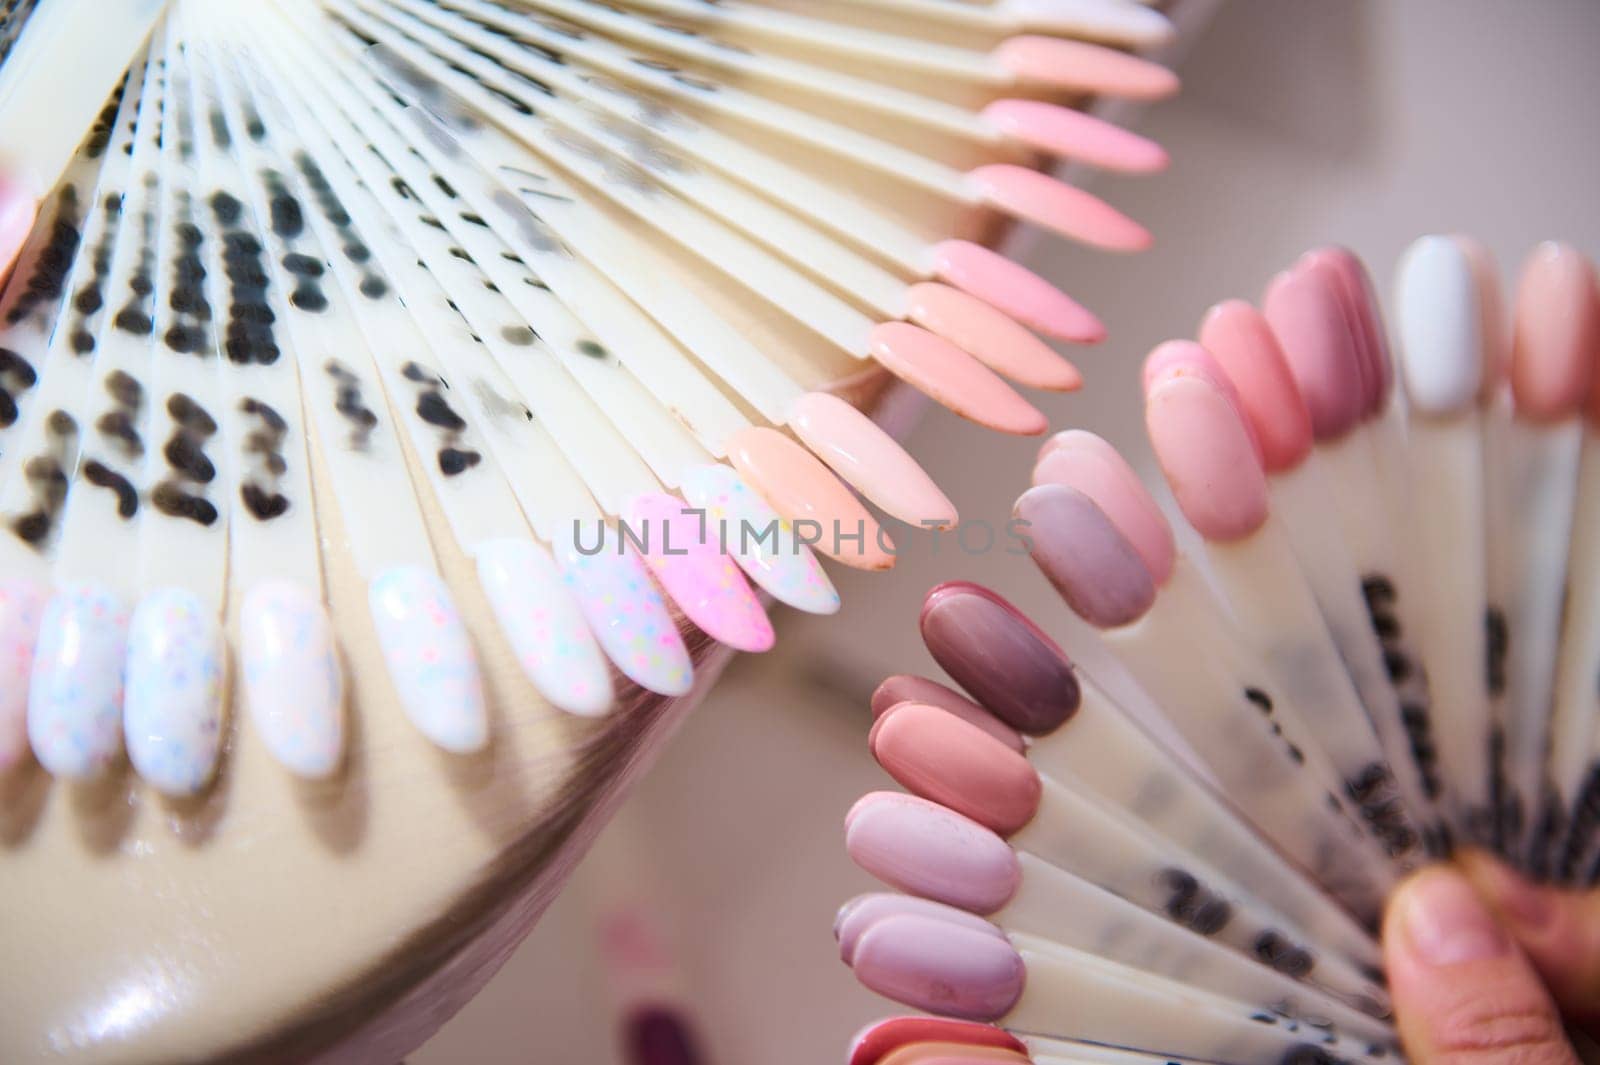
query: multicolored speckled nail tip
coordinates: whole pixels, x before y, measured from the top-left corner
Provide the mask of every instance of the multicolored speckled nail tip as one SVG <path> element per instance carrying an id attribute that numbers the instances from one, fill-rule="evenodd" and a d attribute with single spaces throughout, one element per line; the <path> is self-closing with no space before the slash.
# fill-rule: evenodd
<path id="1" fill-rule="evenodd" d="M 619 670 L 646 689 L 668 696 L 685 695 L 692 685 L 693 675 L 691 660 L 659 592 L 636 553 L 630 549 L 620 549 L 616 531 L 608 526 L 598 551 L 587 555 L 568 544 L 564 550 L 564 579 L 603 649 Z"/>
<path id="2" fill-rule="evenodd" d="M 690 504 L 705 510 L 708 528 L 718 530 L 718 544 L 725 543 L 729 554 L 754 581 L 779 600 L 798 609 L 817 614 L 835 614 L 841 605 L 839 596 L 810 548 L 798 542 L 793 526 L 781 517 L 728 466 L 706 465 L 693 470 L 685 479 L 682 488 Z M 776 536 L 764 535 L 776 524 Z"/>
<path id="3" fill-rule="evenodd" d="M 10 769 L 21 761 L 27 750 L 27 703 L 30 678 L 40 625 L 49 596 L 48 590 L 40 584 L 23 580 L 0 581 L 0 772 Z"/>
<path id="4" fill-rule="evenodd" d="M 380 573 L 369 585 L 369 603 L 381 647 L 396 689 L 409 718 L 431 741 L 456 754 L 480 751 L 488 742 L 487 715 L 477 658 L 464 625 L 444 583 L 436 573 L 414 566 L 399 566 Z"/>
<path id="5" fill-rule="evenodd" d="M 531 540 L 497 540 L 480 545 L 476 551 L 480 582 L 525 675 L 552 704 L 571 713 L 587 716 L 603 715 L 613 704 L 614 690 L 604 656 L 579 607 L 550 555 Z"/>
<path id="6" fill-rule="evenodd" d="M 129 628 L 126 685 L 123 726 L 130 759 L 138 773 L 157 790 L 170 795 L 193 795 L 204 788 L 215 772 L 222 739 L 222 695 L 225 653 L 216 614 L 191 593 L 176 588 L 159 590 L 145 596 L 134 611 Z"/>
<path id="7" fill-rule="evenodd" d="M 61 589 L 50 601 L 41 622 L 30 685 L 27 722 L 30 743 L 40 763 L 55 776 L 78 778 L 94 776 L 106 769 L 121 749 L 124 676 L 129 618 L 128 608 L 114 591 L 99 584 L 73 584 Z"/>
<path id="8" fill-rule="evenodd" d="M 318 780 L 332 774 L 342 762 L 344 751 L 344 680 L 333 638 L 332 624 L 319 597 L 297 584 L 271 580 L 258 585 L 246 596 L 240 615 L 242 671 L 246 701 L 256 727 L 273 756 L 294 775 Z"/>
<path id="9" fill-rule="evenodd" d="M 692 621 L 710 636 L 739 650 L 759 652 L 772 648 L 775 638 L 771 623 L 737 566 L 718 546 L 718 531 L 707 513 L 668 494 L 654 494 L 638 498 L 630 509 L 629 529 L 647 545 L 643 555 L 659 583 Z"/>

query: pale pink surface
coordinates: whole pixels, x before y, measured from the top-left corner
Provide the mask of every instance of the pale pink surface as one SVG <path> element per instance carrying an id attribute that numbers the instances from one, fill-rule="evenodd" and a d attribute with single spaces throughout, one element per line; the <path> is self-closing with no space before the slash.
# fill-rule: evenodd
<path id="1" fill-rule="evenodd" d="M 1257 530 L 1268 515 L 1268 498 L 1264 471 L 1238 409 L 1214 383 L 1196 374 L 1160 377 L 1149 390 L 1146 401 L 1146 424 L 1149 438 L 1175 497 L 1190 524 L 1208 540 L 1227 542 L 1240 539 Z"/>
<path id="2" fill-rule="evenodd" d="M 1491 252 L 1482 242 L 1470 236 L 1454 235 L 1450 238 L 1467 258 L 1477 288 L 1484 359 L 1484 376 L 1479 399 L 1487 400 L 1498 393 L 1508 379 L 1511 343 L 1502 288 L 1497 265 Z"/>
<path id="3" fill-rule="evenodd" d="M 1283 351 L 1264 316 L 1244 300 L 1230 300 L 1212 307 L 1199 328 L 1199 343 L 1211 354 L 1234 387 L 1261 448 L 1265 465 L 1269 473 L 1295 469 L 1307 456 L 1314 442 L 1309 411 L 1292 375 Z"/>
<path id="4" fill-rule="evenodd" d="M 1364 264 L 1350 250 L 1337 246 L 1329 246 L 1308 252 L 1301 260 L 1302 266 L 1321 274 L 1337 293 L 1346 324 L 1355 344 L 1362 390 L 1364 417 L 1378 413 L 1386 403 L 1393 380 L 1393 369 L 1376 297 Z"/>
<path id="5" fill-rule="evenodd" d="M 968 180 L 987 204 L 1005 212 L 1052 230 L 1063 236 L 1103 250 L 1116 251 L 1138 251 L 1149 247 L 1153 240 L 1148 230 L 1093 194 L 1035 170 L 1011 164 L 992 164 L 977 168 L 968 174 Z"/>
<path id="6" fill-rule="evenodd" d="M 1280 274 L 1268 285 L 1262 309 L 1282 347 L 1294 379 L 1307 405 L 1317 440 L 1337 439 L 1353 429 L 1363 416 L 1365 397 L 1355 338 L 1350 334 L 1338 293 L 1324 274 L 1297 269 Z"/>
<path id="7" fill-rule="evenodd" d="M 1158 143 L 1089 114 L 1044 101 L 1028 100 L 998 100 L 984 108 L 981 116 L 1005 134 L 1040 152 L 1088 164 L 1108 170 L 1129 173 L 1152 173 L 1165 169 L 1170 163 L 1170 156 Z"/>
<path id="8" fill-rule="evenodd" d="M 968 241 L 948 240 L 934 246 L 932 259 L 935 276 L 991 305 L 1022 323 L 1049 336 L 1068 341 L 1093 343 L 1104 339 L 1106 331 L 1100 320 L 1052 284 L 1035 273 L 992 250 Z"/>
<path id="9" fill-rule="evenodd" d="M 29 682 L 40 625 L 50 593 L 44 586 L 31 581 L 15 579 L 0 583 L 0 772 L 13 767 L 24 757 L 28 748 L 27 717 Z"/>
<path id="10" fill-rule="evenodd" d="M 1143 100 L 1157 100 L 1173 95 L 1180 88 L 1177 75 L 1159 64 L 1103 45 L 1063 38 L 1035 35 L 1024 35 L 1008 38 L 993 53 L 994 58 L 1020 81 L 1107 96 Z"/>
<path id="11" fill-rule="evenodd" d="M 800 397 L 790 412 L 790 427 L 812 451 L 848 483 L 882 509 L 915 527 L 932 522 L 941 527 L 953 526 L 959 517 L 956 508 L 922 467 L 898 443 L 866 415 L 847 402 L 829 393 L 813 392 Z"/>
<path id="12" fill-rule="evenodd" d="M 999 939 L 1005 938 L 998 927 L 981 917 L 942 903 L 907 895 L 884 892 L 876 892 L 855 897 L 844 904 L 837 913 L 834 924 L 834 934 L 840 948 L 841 961 L 852 964 L 855 945 L 867 929 L 882 919 L 897 914 L 918 914 L 952 922 Z"/>
<path id="13" fill-rule="evenodd" d="M 873 792 L 860 799 L 846 815 L 846 848 L 853 860 L 865 870 L 891 886 L 979 914 L 990 914 L 1000 909 L 1011 899 L 1020 884 L 1021 870 L 1014 851 L 1000 836 L 974 821 L 925 799 L 893 792 Z"/>
<path id="14" fill-rule="evenodd" d="M 1115 448 L 1097 435 L 1083 430 L 1069 430 L 1058 434 L 1045 446 L 1033 470 L 1032 484 L 1064 484 L 1082 491 L 1101 508 L 1133 546 L 1158 587 L 1170 576 L 1176 555 L 1172 532 L 1162 512 L 1136 473 Z"/>
<path id="15" fill-rule="evenodd" d="M 743 477 L 780 515 L 794 522 L 811 521 L 820 526 L 822 536 L 815 548 L 852 567 L 878 570 L 891 568 L 895 561 L 892 541 L 851 491 L 812 454 L 781 433 L 767 427 L 751 427 L 736 432 L 728 442 L 728 458 Z M 853 539 L 860 533 L 861 543 Z"/>
<path id="16" fill-rule="evenodd" d="M 974 1020 L 997 1020 L 1010 1010 L 1021 995 L 1026 976 L 1024 961 L 1009 943 L 964 926 L 921 915 L 902 914 L 883 919 L 863 933 L 854 951 L 854 973 L 865 986 L 904 1004 L 949 1016 Z"/>
<path id="17" fill-rule="evenodd" d="M 38 207 L 38 201 L 27 189 L 12 179 L 0 178 L 0 277 L 4 277 L 13 264 L 34 223 Z"/>
<path id="18" fill-rule="evenodd" d="M 718 641 L 742 651 L 759 652 L 769 650 L 776 640 L 768 617 L 737 566 L 718 546 L 719 533 L 702 511 L 691 511 L 690 505 L 674 496 L 658 493 L 637 498 L 630 509 L 631 528 L 648 546 L 643 555 L 658 583 L 698 627 Z"/>
<path id="19" fill-rule="evenodd" d="M 1264 462 L 1264 451 L 1246 414 L 1242 397 L 1234 383 L 1215 356 L 1200 344 L 1185 340 L 1174 340 L 1161 343 L 1148 355 L 1142 371 L 1142 384 L 1147 393 L 1158 380 L 1178 376 L 1199 376 L 1207 381 L 1222 393 L 1239 413 L 1258 458 Z"/>
<path id="20" fill-rule="evenodd" d="M 1048 426 L 1047 418 L 989 369 L 960 348 L 926 330 L 904 322 L 884 322 L 873 327 L 869 340 L 873 355 L 881 365 L 960 416 L 1003 432 L 1024 435 L 1041 434 Z"/>
<path id="21" fill-rule="evenodd" d="M 1555 421 L 1574 416 L 1582 407 L 1595 377 L 1595 362 L 1600 356 L 1600 308 L 1593 266 L 1585 256 L 1569 245 L 1547 242 L 1536 248 L 1525 261 L 1517 289 L 1510 380 L 1518 416 L 1537 421 Z"/>
<path id="22" fill-rule="evenodd" d="M 1025 745 L 1020 734 L 985 708 L 963 695 L 944 685 L 920 676 L 901 674 L 885 678 L 871 694 L 871 712 L 876 719 L 897 705 L 913 702 L 937 706 L 981 729 L 990 736 L 1015 751 L 1024 752 Z"/>
<path id="23" fill-rule="evenodd" d="M 914 285 L 907 291 L 906 318 L 960 347 L 993 370 L 1021 384 L 1042 389 L 1072 391 L 1083 385 L 1079 370 L 1008 315 L 983 300 L 948 285 L 926 282 Z"/>

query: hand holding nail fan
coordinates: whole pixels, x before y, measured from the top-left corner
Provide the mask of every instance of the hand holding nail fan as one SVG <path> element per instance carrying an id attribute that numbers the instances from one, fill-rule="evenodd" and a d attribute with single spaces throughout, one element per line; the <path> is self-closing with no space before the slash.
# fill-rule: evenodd
<path id="1" fill-rule="evenodd" d="M 1079 374 L 1038 336 L 1092 343 L 1104 334 L 1092 313 L 988 247 L 1017 218 L 1109 250 L 1138 250 L 1150 236 L 1107 204 L 1034 169 L 1057 158 L 1136 173 L 1163 166 L 1159 147 L 1068 106 L 1090 92 L 1152 100 L 1176 89 L 1170 72 L 1119 49 L 1164 41 L 1165 17 L 1115 0 L 1040 5 L 591 3 L 586 0 L 276 0 L 272 3 L 39 0 L 0 16 L 0 260 L 15 263 L 0 303 L 0 881 L 25 906 L 0 936 L 25 977 L 0 996 L 0 1057 L 76 1048 L 107 1058 L 312 1057 L 354 1039 L 373 1056 L 401 1057 L 485 980 L 554 890 L 630 776 L 734 649 L 764 651 L 775 637 L 760 594 L 821 614 L 839 603 L 814 551 L 866 569 L 892 566 L 892 539 L 867 504 L 908 525 L 955 521 L 951 501 L 870 417 L 894 377 L 967 417 L 1005 432 L 1042 433 L 1045 419 L 1009 384 L 1072 390 Z"/>
<path id="2" fill-rule="evenodd" d="M 873 698 L 875 758 L 912 795 L 869 794 L 846 816 L 847 849 L 860 866 L 907 895 L 873 894 L 846 903 L 834 928 L 845 961 L 868 988 L 952 1020 L 892 1019 L 857 1036 L 851 1065 L 946 1061 L 1367 1061 L 1398 1052 L 1373 936 L 1384 894 L 1400 874 L 1463 847 L 1490 848 L 1534 877 L 1582 888 L 1600 882 L 1594 540 L 1600 297 L 1592 264 L 1566 245 L 1542 244 L 1524 264 L 1509 330 L 1492 259 L 1469 238 L 1424 237 L 1399 262 L 1393 316 L 1398 372 L 1364 266 L 1344 248 L 1314 250 L 1270 283 L 1260 312 L 1240 300 L 1214 306 L 1193 341 L 1161 344 L 1144 365 L 1146 430 L 1176 507 L 1195 533 L 1180 550 L 1163 511 L 1110 443 L 1076 430 L 1046 442 L 1017 508 L 1035 562 L 1069 606 L 1067 647 L 1102 644 L 1161 715 L 1153 720 L 1125 707 L 1039 628 L 993 592 L 957 581 L 932 590 L 920 618 L 925 643 L 968 698 L 927 678 L 891 677 Z"/>

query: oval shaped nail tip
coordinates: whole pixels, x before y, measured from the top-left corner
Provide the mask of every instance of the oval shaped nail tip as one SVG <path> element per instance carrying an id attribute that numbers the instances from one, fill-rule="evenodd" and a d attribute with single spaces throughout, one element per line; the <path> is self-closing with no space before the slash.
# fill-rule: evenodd
<path id="1" fill-rule="evenodd" d="M 1106 329 L 1099 319 L 1051 283 L 1032 271 L 992 250 L 968 241 L 950 240 L 935 245 L 932 256 L 932 271 L 935 276 L 987 303 L 1020 322 L 1049 336 L 1070 342 L 1097 343 L 1106 337 Z"/>
<path id="2" fill-rule="evenodd" d="M 605 658 L 583 614 L 550 554 L 531 540 L 506 539 L 479 544 L 474 550 L 480 584 L 525 676 L 554 707 L 581 716 L 598 716 L 608 711 L 614 703 L 614 689 Z"/>
<path id="3" fill-rule="evenodd" d="M 1099 628 L 1115 628 L 1138 621 L 1155 603 L 1156 588 L 1138 553 L 1094 501 L 1073 487 L 1052 484 L 1033 487 L 1016 501 L 1015 515 L 1029 521 L 1033 547 L 1031 555 L 1037 566 L 1078 617 Z"/>
<path id="4" fill-rule="evenodd" d="M 995 374 L 962 349 L 928 331 L 904 322 L 884 322 L 873 327 L 868 340 L 874 357 L 884 367 L 954 413 L 992 429 L 1018 435 L 1038 435 L 1049 427 L 1045 416 Z"/>
<path id="5" fill-rule="evenodd" d="M 1314 442 L 1309 411 L 1295 382 L 1281 348 L 1266 319 L 1253 306 L 1241 300 L 1230 300 L 1212 307 L 1201 323 L 1198 338 L 1201 346 L 1211 353 L 1239 394 L 1241 405 L 1252 423 L 1269 473 L 1297 468 L 1311 450 Z"/>
<path id="6" fill-rule="evenodd" d="M 938 803 L 1008 837 L 1023 828 L 1036 814 L 1041 794 L 1040 778 L 1025 757 L 967 722 L 936 707 L 911 703 L 892 708 L 874 723 L 867 742 L 874 757 L 890 776 L 912 793 Z"/>
<path id="7" fill-rule="evenodd" d="M 267 581 L 251 589 L 240 607 L 240 660 L 245 702 L 254 725 L 273 757 L 294 775 L 313 780 L 327 778 L 340 768 L 345 754 L 345 682 L 331 622 L 320 596 L 289 581 Z"/>
<path id="8" fill-rule="evenodd" d="M 1033 485 L 1062 484 L 1084 493 L 1100 507 L 1135 548 L 1156 585 L 1164 584 L 1175 566 L 1176 546 L 1170 524 L 1139 476 L 1113 446 L 1100 437 L 1083 430 L 1069 430 L 1059 434 L 1045 448 L 1035 466 L 1032 478 Z"/>
<path id="9" fill-rule="evenodd" d="M 1003 940 L 1004 934 L 999 927 L 979 916 L 946 904 L 914 896 L 888 892 L 874 892 L 855 897 L 841 907 L 834 922 L 834 934 L 840 949 L 841 960 L 848 965 L 852 962 L 855 946 L 864 932 L 879 921 L 896 914 L 920 914 L 955 923 Z"/>
<path id="10" fill-rule="evenodd" d="M 1036 35 L 1013 36 L 1001 43 L 992 54 L 997 62 L 1020 81 L 1056 88 L 1094 93 L 1098 95 L 1148 101 L 1166 98 L 1177 92 L 1181 82 L 1174 72 L 1152 61 L 1102 45 L 1062 38 Z"/>
<path id="11" fill-rule="evenodd" d="M 1133 174 L 1151 174 L 1165 169 L 1170 161 L 1168 154 L 1158 143 L 1088 114 L 1045 101 L 1007 99 L 993 102 L 984 108 L 980 116 L 1008 136 L 1037 151 L 1110 171 Z"/>
<path id="12" fill-rule="evenodd" d="M 933 1041 L 961 1043 L 972 1046 L 992 1047 L 1025 1053 L 1025 1044 L 1004 1029 L 981 1023 L 928 1016 L 899 1016 L 876 1022 L 863 1029 L 852 1039 L 848 1065 L 881 1065 L 882 1058 L 902 1046 Z"/>
<path id="13" fill-rule="evenodd" d="M 680 486 L 687 500 L 706 511 L 709 523 L 726 534 L 729 553 L 751 579 L 781 602 L 807 612 L 824 615 L 836 613 L 841 605 L 840 598 L 811 549 L 797 540 L 791 522 L 783 518 L 726 465 L 710 464 L 691 470 Z"/>
<path id="14" fill-rule="evenodd" d="M 1051 230 L 1062 236 L 1105 251 L 1129 252 L 1147 249 L 1153 241 L 1147 229 L 1093 194 L 1032 169 L 1012 164 L 989 164 L 976 169 L 967 174 L 967 181 L 990 206 Z"/>
<path id="15" fill-rule="evenodd" d="M 881 717 L 894 707 L 906 703 L 920 703 L 937 707 L 973 725 L 1012 750 L 1021 752 L 1026 749 L 1021 734 L 975 702 L 942 684 L 915 675 L 897 675 L 886 678 L 874 691 L 871 698 L 871 711 L 875 719 Z"/>
<path id="16" fill-rule="evenodd" d="M 1056 391 L 1074 391 L 1083 385 L 1080 371 L 1018 322 L 986 302 L 962 290 L 939 283 L 923 282 L 912 286 L 906 294 L 906 318 L 964 350 L 993 371 L 1027 387 Z"/>
<path id="17" fill-rule="evenodd" d="M 1270 283 L 1263 300 L 1263 311 L 1282 347 L 1292 373 L 1310 412 L 1314 432 L 1319 440 L 1339 439 L 1359 422 L 1364 413 L 1360 376 L 1356 372 L 1358 357 L 1336 292 L 1314 273 L 1290 271 L 1279 275 Z"/>
<path id="18" fill-rule="evenodd" d="M 122 718 L 129 612 L 119 596 L 104 585 L 75 583 L 60 590 L 49 602 L 41 621 L 30 684 L 27 725 L 30 744 L 42 766 L 57 777 L 92 778 L 108 768 L 123 748 Z"/>
<path id="19" fill-rule="evenodd" d="M 846 850 L 861 868 L 894 888 L 985 916 L 1001 909 L 1016 894 L 1022 873 L 1015 853 L 1006 841 L 980 823 L 921 797 L 890 792 L 875 792 L 860 799 L 846 815 Z"/>
<path id="20" fill-rule="evenodd" d="M 957 1018 L 976 1021 L 993 1021 L 1005 1016 L 1021 996 L 1026 977 L 1025 963 L 1010 943 L 965 927 L 921 915 L 903 914 L 884 919 L 863 934 L 856 947 L 853 969 L 859 981 L 870 989 L 906 1005 Z"/>
<path id="21" fill-rule="evenodd" d="M 1334 245 L 1314 250 L 1306 258 L 1328 270 L 1336 281 L 1350 329 L 1355 336 L 1361 355 L 1368 416 L 1380 413 L 1387 401 L 1393 384 L 1394 369 L 1381 311 L 1370 274 L 1362 260 L 1346 247 Z"/>
<path id="22" fill-rule="evenodd" d="M 1146 427 L 1149 440 L 1182 512 L 1197 532 L 1211 542 L 1236 542 L 1255 532 L 1267 520 L 1269 503 L 1267 483 L 1257 446 L 1243 417 L 1222 390 L 1201 377 L 1178 377 L 1158 381 L 1146 396 Z"/>
<path id="23" fill-rule="evenodd" d="M 398 566 L 380 573 L 369 584 L 369 604 L 379 644 L 400 702 L 410 720 L 429 739 L 448 752 L 465 754 L 480 751 L 488 742 L 488 718 L 476 653 L 443 579 L 433 572 L 416 566 Z"/>
<path id="24" fill-rule="evenodd" d="M 690 657 L 663 599 L 634 550 L 619 542 L 616 530 L 607 525 L 596 550 L 591 554 L 578 550 L 576 544 L 562 546 L 563 581 L 576 600 L 597 641 L 617 669 L 644 688 L 666 696 L 681 696 L 691 689 L 694 675 Z"/>
<path id="25" fill-rule="evenodd" d="M 27 710 L 31 676 L 40 627 L 50 594 L 43 585 L 28 580 L 17 579 L 0 582 L 0 774 L 23 761 L 28 749 Z"/>
<path id="26" fill-rule="evenodd" d="M 1597 377 L 1594 364 L 1600 345 L 1600 303 L 1593 264 L 1573 247 L 1555 242 L 1544 242 L 1529 255 L 1520 274 L 1516 294 L 1510 380 L 1518 414 L 1534 421 L 1560 421 L 1579 412 Z"/>
<path id="27" fill-rule="evenodd" d="M 1395 286 L 1395 314 L 1406 399 L 1412 408 L 1429 416 L 1448 416 L 1475 408 L 1486 369 L 1475 274 L 1468 256 L 1454 240 L 1441 236 L 1428 236 L 1411 244 L 1397 266 Z"/>
<path id="28" fill-rule="evenodd" d="M 224 643 L 216 615 L 190 592 L 176 588 L 154 591 L 142 599 L 130 617 L 123 727 L 129 758 L 138 774 L 156 790 L 175 798 L 197 794 L 210 782 L 217 765 L 223 734 Z"/>
<path id="29" fill-rule="evenodd" d="M 744 652 L 764 652 L 772 647 L 776 638 L 769 619 L 736 565 L 716 547 L 718 534 L 704 514 L 678 498 L 658 493 L 635 500 L 630 509 L 634 532 L 650 546 L 642 554 L 659 584 L 693 622 L 714 639 Z"/>
<path id="30" fill-rule="evenodd" d="M 943 528 L 954 526 L 959 518 L 955 507 L 924 470 L 899 444 L 865 414 L 837 396 L 814 391 L 799 398 L 791 409 L 789 424 L 799 438 L 836 473 L 884 511 L 914 526 L 934 525 Z"/>

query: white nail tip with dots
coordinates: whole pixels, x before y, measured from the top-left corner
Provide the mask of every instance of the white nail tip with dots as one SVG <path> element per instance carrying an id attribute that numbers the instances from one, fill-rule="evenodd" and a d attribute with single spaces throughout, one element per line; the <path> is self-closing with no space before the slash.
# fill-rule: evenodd
<path id="1" fill-rule="evenodd" d="M 124 674 L 129 618 L 127 608 L 116 593 L 100 584 L 73 584 L 61 590 L 49 602 L 41 622 L 30 683 L 27 726 L 30 743 L 39 762 L 55 776 L 70 778 L 90 778 L 104 771 L 121 751 Z"/>
<path id="2" fill-rule="evenodd" d="M 335 644 L 332 623 L 319 597 L 300 585 L 285 581 L 269 581 L 256 586 L 246 597 L 240 612 L 242 678 L 246 702 L 254 725 L 272 755 L 293 774 L 308 779 L 323 779 L 335 773 L 342 764 L 345 749 L 344 678 Z"/>
<path id="3" fill-rule="evenodd" d="M 369 585 L 369 603 L 379 643 L 403 708 L 417 728 L 441 748 L 454 753 L 472 753 L 483 749 L 488 741 L 487 713 L 477 659 L 464 625 L 444 583 L 437 574 L 415 566 L 398 566 L 380 573 Z"/>
<path id="4" fill-rule="evenodd" d="M 190 592 L 176 588 L 159 590 L 145 596 L 134 612 L 129 626 L 123 727 L 130 761 L 143 779 L 163 794 L 182 797 L 200 793 L 214 776 L 221 747 L 223 717 L 224 645 L 216 614 Z"/>
<path id="5" fill-rule="evenodd" d="M 41 620 L 49 595 L 44 587 L 31 581 L 13 580 L 0 583 L 0 773 L 20 763 L 27 752 L 27 704 L 29 683 Z"/>

